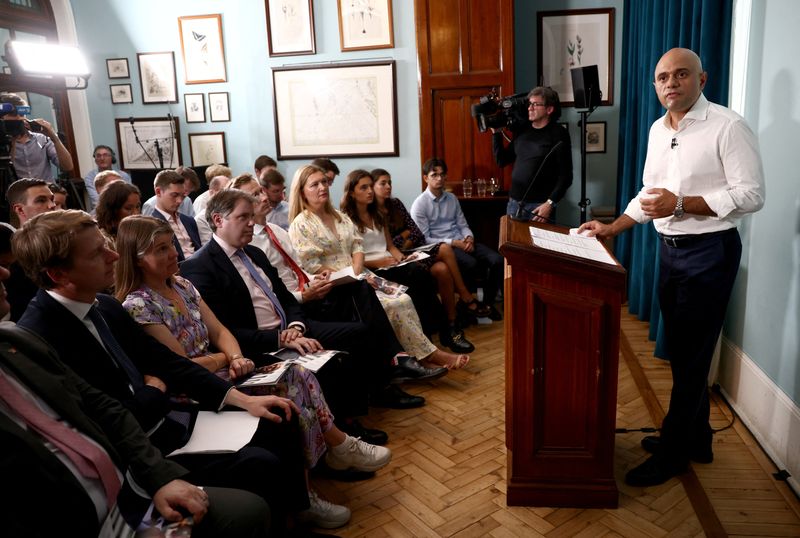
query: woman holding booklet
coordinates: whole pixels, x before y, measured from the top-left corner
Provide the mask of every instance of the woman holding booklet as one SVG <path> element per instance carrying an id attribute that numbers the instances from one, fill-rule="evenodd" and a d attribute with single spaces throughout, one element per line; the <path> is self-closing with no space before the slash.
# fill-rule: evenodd
<path id="1" fill-rule="evenodd" d="M 361 237 L 351 219 L 346 215 L 334 209 L 330 201 L 328 184 L 325 179 L 323 170 L 313 165 L 306 165 L 298 169 L 293 179 L 290 200 L 290 237 L 302 268 L 312 274 L 339 270 L 352 265 L 354 274 L 360 274 L 365 266 L 365 256 Z M 465 366 L 470 359 L 467 354 L 454 354 L 438 349 L 424 334 L 419 318 L 410 297 L 405 294 L 393 297 L 377 293 L 398 339 L 408 354 L 434 365 L 455 369 Z"/>
<path id="2" fill-rule="evenodd" d="M 190 282 L 178 275 L 177 252 L 173 245 L 173 231 L 167 222 L 150 217 L 134 216 L 124 219 L 119 226 L 116 245 L 120 258 L 117 262 L 115 284 L 116 295 L 130 315 L 152 336 L 177 353 L 222 376 L 237 379 L 252 373 L 255 366 L 252 360 L 243 357 L 236 339 L 219 321 Z M 273 394 L 291 399 L 300 410 L 299 419 L 304 438 L 306 468 L 313 468 L 327 450 L 326 463 L 333 469 L 354 469 L 364 471 L 376 471 L 389 463 L 391 456 L 389 449 L 369 444 L 347 435 L 336 426 L 321 389 L 313 373 L 297 365 L 291 365 L 277 385 L 265 388 Z M 350 517 L 349 509 L 322 500 L 309 486 L 310 508 L 298 516 L 325 528 L 335 528 L 346 524 Z M 212 344 L 219 352 L 210 352 Z"/>

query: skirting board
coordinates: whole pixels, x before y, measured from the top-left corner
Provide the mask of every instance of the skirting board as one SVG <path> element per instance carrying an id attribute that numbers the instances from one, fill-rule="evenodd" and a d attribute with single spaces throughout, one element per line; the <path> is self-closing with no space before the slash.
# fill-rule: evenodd
<path id="1" fill-rule="evenodd" d="M 739 417 L 779 469 L 786 469 L 791 476 L 787 482 L 796 493 L 800 495 L 800 453 L 797 449 L 800 444 L 800 409 L 761 369 L 756 363 L 734 344 L 723 337 L 721 351 L 721 359 L 719 367 L 719 382 L 723 393 Z"/>

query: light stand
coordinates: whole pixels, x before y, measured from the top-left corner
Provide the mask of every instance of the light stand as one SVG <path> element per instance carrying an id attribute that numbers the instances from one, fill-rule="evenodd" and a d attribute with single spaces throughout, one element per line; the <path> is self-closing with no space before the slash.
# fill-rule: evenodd
<path id="1" fill-rule="evenodd" d="M 580 214 L 580 224 L 587 222 L 587 208 L 591 204 L 591 200 L 587 198 L 586 187 L 586 157 L 587 153 L 586 148 L 587 119 L 598 106 L 592 106 L 587 110 L 578 111 L 581 117 L 579 124 L 581 135 L 580 151 L 581 155 L 581 197 L 579 202 Z M 593 88 L 589 87 L 589 95 L 592 95 Z"/>

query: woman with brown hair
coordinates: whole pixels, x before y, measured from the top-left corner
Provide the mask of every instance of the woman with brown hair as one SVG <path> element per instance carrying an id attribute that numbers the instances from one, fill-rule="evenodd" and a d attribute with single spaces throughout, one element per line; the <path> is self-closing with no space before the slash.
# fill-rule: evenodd
<path id="1" fill-rule="evenodd" d="M 100 194 L 95 212 L 95 218 L 101 231 L 106 238 L 109 246 L 113 248 L 118 227 L 121 220 L 131 215 L 138 215 L 141 211 L 141 192 L 137 186 L 121 181 L 115 181 L 108 185 Z"/>

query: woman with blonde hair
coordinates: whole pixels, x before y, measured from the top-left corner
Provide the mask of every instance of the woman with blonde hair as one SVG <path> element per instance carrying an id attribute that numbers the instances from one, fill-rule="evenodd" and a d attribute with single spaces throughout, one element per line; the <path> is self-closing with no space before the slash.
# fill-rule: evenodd
<path id="1" fill-rule="evenodd" d="M 124 220 L 118 228 L 117 247 L 120 257 L 117 263 L 115 285 L 116 295 L 130 315 L 152 336 L 175 352 L 223 377 L 235 379 L 252 372 L 255 367 L 254 361 L 244 357 L 234 336 L 219 321 L 190 282 L 176 274 L 178 270 L 178 256 L 172 241 L 173 232 L 168 223 L 152 217 L 136 216 Z M 291 365 L 278 384 L 268 388 L 271 393 L 292 399 L 300 410 L 299 417 L 303 433 L 306 466 L 311 469 L 327 451 L 326 462 L 333 469 L 353 468 L 364 471 L 375 471 L 385 466 L 391 460 L 391 452 L 386 448 L 368 444 L 347 435 L 335 426 L 332 414 L 313 373 L 297 365 Z M 333 528 L 346 524 L 350 517 L 350 509 L 324 501 L 309 488 L 311 508 L 298 516 L 321 526 Z M 219 351 L 213 353 L 211 345 Z"/>
<path id="2" fill-rule="evenodd" d="M 308 273 L 317 274 L 327 271 L 335 271 L 351 266 L 355 274 L 360 274 L 365 266 L 365 256 L 361 238 L 355 226 L 349 217 L 334 209 L 330 201 L 329 186 L 322 169 L 311 164 L 298 169 L 293 179 L 290 209 L 290 223 L 289 235 L 302 267 Z M 458 355 L 440 350 L 425 336 L 418 316 L 410 297 L 405 293 L 394 296 L 377 293 L 398 339 L 408 354 L 431 364 L 452 369 L 464 367 L 469 360 L 469 356 L 464 354 Z"/>

